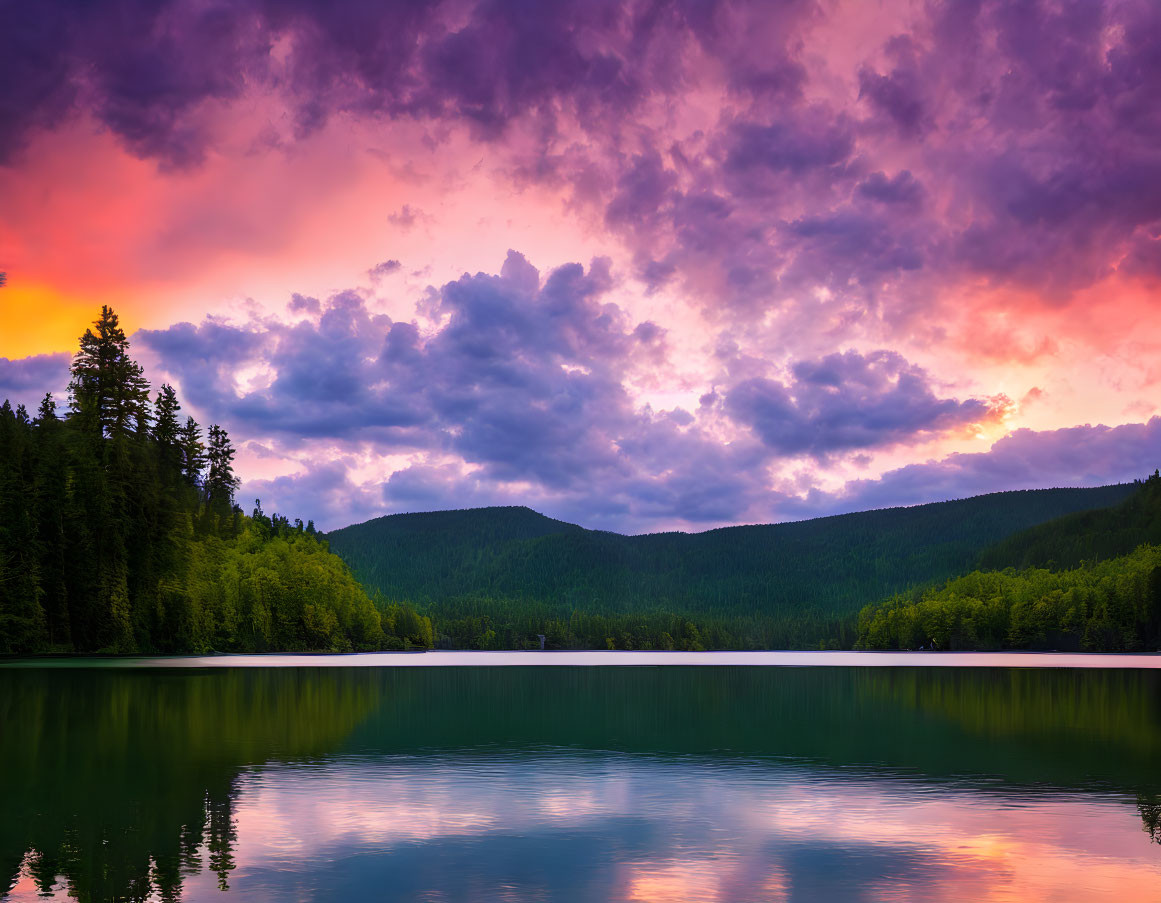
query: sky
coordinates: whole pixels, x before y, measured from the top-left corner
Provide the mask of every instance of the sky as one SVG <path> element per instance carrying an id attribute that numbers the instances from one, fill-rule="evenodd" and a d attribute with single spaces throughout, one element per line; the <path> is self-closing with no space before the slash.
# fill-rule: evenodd
<path id="1" fill-rule="evenodd" d="M 335 527 L 394 512 L 518 503 L 585 526 L 631 533 L 779 521 L 1013 489 L 1107 484 L 1142 477 L 1161 464 L 1161 6 L 1151 1 L 977 2 L 651 0 L 647 2 L 204 0 L 1 3 L 6 45 L 0 61 L 0 293 L 0 395 L 33 407 L 47 390 L 65 399 L 69 356 L 102 303 L 116 308 L 153 385 L 173 383 L 188 414 L 226 427 L 239 449 L 240 501 Z"/>

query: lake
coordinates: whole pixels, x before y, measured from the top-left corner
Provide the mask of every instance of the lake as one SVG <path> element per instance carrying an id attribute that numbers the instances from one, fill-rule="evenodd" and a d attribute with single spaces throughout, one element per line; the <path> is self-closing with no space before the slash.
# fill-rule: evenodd
<path id="1" fill-rule="evenodd" d="M 954 656 L 909 667 L 870 667 L 797 659 L 803 667 L 694 666 L 672 658 L 673 666 L 499 667 L 496 660 L 427 654 L 386 658 L 407 667 L 341 667 L 342 660 L 264 659 L 286 667 L 240 667 L 237 659 L 210 659 L 217 667 L 186 667 L 187 659 L 98 664 L 64 660 L 0 668 L 0 882 L 8 900 L 356 901 L 361 900 L 739 901 L 776 900 L 1161 900 L 1161 671 L 1113 655 L 1113 667 L 1008 667 L 953 667 Z"/>

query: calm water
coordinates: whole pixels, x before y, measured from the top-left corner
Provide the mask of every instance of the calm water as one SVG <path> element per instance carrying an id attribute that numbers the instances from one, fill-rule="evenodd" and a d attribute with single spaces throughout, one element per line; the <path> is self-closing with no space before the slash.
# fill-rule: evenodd
<path id="1" fill-rule="evenodd" d="M 9 899 L 256 901 L 363 900 L 1159 900 L 1161 896 L 1161 671 L 1128 669 L 640 667 L 282 668 L 0 668 L 0 884 Z"/>

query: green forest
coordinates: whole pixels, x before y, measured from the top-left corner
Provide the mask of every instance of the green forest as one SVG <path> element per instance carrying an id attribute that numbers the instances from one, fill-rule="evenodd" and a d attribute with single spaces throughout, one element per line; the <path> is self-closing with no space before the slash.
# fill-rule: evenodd
<path id="1" fill-rule="evenodd" d="M 1153 473 L 1124 503 L 1106 509 L 1070 515 L 1018 534 L 984 551 L 979 558 L 982 568 L 935 587 L 917 589 L 864 608 L 859 616 L 856 649 L 1045 649 L 1128 652 L 1161 650 L 1161 474 Z"/>
<path id="2" fill-rule="evenodd" d="M 632 536 L 584 529 L 517 506 L 388 516 L 326 534 L 332 549 L 344 558 L 364 585 L 391 598 L 409 599 L 434 620 L 437 645 L 453 648 L 538 648 L 541 634 L 548 648 L 680 649 L 851 648 L 857 637 L 857 614 L 868 601 L 946 580 L 972 569 L 982 551 L 1019 530 L 1071 513 L 1121 503 L 1136 487 L 1130 484 L 1089 489 L 1054 489 L 998 493 L 957 501 L 865 512 L 785 524 L 733 527 L 696 534 L 672 533 Z"/>
<path id="3" fill-rule="evenodd" d="M 259 504 L 248 517 L 235 502 L 234 448 L 226 430 L 215 424 L 204 431 L 192 417 L 183 418 L 174 388 L 163 384 L 153 395 L 114 311 L 104 307 L 73 358 L 67 408 L 47 394 L 34 415 L 5 401 L 0 408 L 0 652 L 129 653 L 268 651 L 350 651 L 432 646 L 432 623 L 407 605 L 374 603 L 309 522 L 263 513 Z"/>
<path id="4" fill-rule="evenodd" d="M 859 618 L 857 648 L 962 650 L 1037 649 L 1132 652 L 1161 650 L 1161 546 L 1144 545 L 1128 555 L 1060 571 L 1037 568 L 976 571 L 950 581 L 938 588 L 899 596 L 864 609 Z"/>

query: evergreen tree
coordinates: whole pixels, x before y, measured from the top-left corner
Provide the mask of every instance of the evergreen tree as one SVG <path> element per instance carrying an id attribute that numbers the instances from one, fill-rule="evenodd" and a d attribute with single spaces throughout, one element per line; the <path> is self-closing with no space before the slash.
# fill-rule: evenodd
<path id="1" fill-rule="evenodd" d="M 155 506 L 141 495 L 151 487 L 141 471 L 147 469 L 139 443 L 148 437 L 144 428 L 148 421 L 148 387 L 141 366 L 130 357 L 128 340 L 113 309 L 103 306 L 99 317 L 80 339 L 80 349 L 72 363 L 71 406 L 75 423 L 88 440 L 83 481 L 90 508 L 85 515 L 92 526 L 93 554 L 96 563 L 95 590 L 87 598 L 89 607 L 82 632 L 101 648 L 118 651 L 134 648 L 134 616 L 130 578 L 131 571 L 145 576 L 141 565 L 151 557 L 151 531 L 136 530 L 134 521 Z"/>
<path id="2" fill-rule="evenodd" d="M 207 509 L 221 518 L 225 517 L 232 511 L 234 504 L 234 493 L 240 482 L 233 472 L 233 460 L 236 453 L 230 441 L 227 431 L 216 423 L 209 428 L 206 457 L 208 466 L 204 488 Z"/>
<path id="3" fill-rule="evenodd" d="M 31 468 L 32 459 L 27 417 L 21 419 L 6 399 L 0 407 L 0 651 L 15 652 L 29 651 L 38 648 L 44 641 L 44 621 L 37 538 L 34 519 Z"/>
<path id="4" fill-rule="evenodd" d="M 129 357 L 127 337 L 120 326 L 118 317 L 109 306 L 103 306 L 100 317 L 93 324 L 97 331 L 88 328 L 80 340 L 80 349 L 72 362 L 71 404 L 82 428 L 106 437 L 115 438 L 126 435 L 133 429 L 139 429 L 148 422 L 148 384 L 145 380 L 141 366 Z"/>
<path id="5" fill-rule="evenodd" d="M 50 421 L 54 421 L 58 419 L 56 413 L 57 405 L 51 393 L 46 393 L 39 406 L 37 418 L 38 422 L 43 423 Z"/>
<path id="6" fill-rule="evenodd" d="M 153 430 L 153 438 L 163 450 L 177 450 L 179 446 L 181 428 L 177 415 L 180 410 L 180 406 L 175 391 L 171 385 L 163 384 L 158 391 L 155 407 L 155 424 Z M 174 454 L 174 462 L 178 463 L 178 456 Z"/>
<path id="7" fill-rule="evenodd" d="M 83 552 L 84 521 L 77 516 L 75 498 L 71 490 L 76 471 L 70 446 L 67 425 L 56 416 L 57 405 L 51 394 L 47 393 L 39 406 L 34 433 L 34 466 L 35 518 L 39 540 L 40 568 L 43 592 L 42 601 L 46 622 L 48 648 L 68 648 L 73 645 L 69 604 L 71 576 L 85 571 L 91 566 Z"/>
<path id="8" fill-rule="evenodd" d="M 205 445 L 202 441 L 201 429 L 193 417 L 187 417 L 186 422 L 180 431 L 178 441 L 183 476 L 188 485 L 192 487 L 200 487 L 202 479 L 202 473 L 206 465 Z"/>

